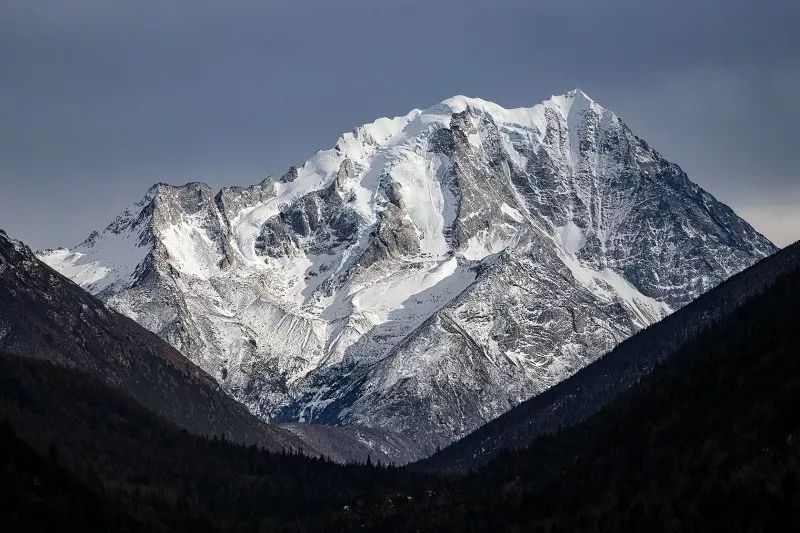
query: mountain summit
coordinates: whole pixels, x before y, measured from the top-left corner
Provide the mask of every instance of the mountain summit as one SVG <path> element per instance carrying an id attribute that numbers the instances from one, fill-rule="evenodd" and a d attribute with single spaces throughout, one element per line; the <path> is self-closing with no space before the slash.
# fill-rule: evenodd
<path id="1" fill-rule="evenodd" d="M 485 100 L 457 96 L 398 118 L 382 118 L 342 135 L 332 149 L 320 151 L 303 165 L 249 187 L 227 187 L 215 194 L 205 183 L 190 183 L 179 187 L 157 184 L 101 232 L 95 232 L 75 248 L 40 252 L 41 259 L 160 336 L 218 379 L 225 389 L 266 420 L 364 424 L 411 434 L 430 450 L 454 440 L 524 400 L 565 379 L 638 330 L 653 323 L 777 248 L 634 134 L 616 115 L 577 89 L 529 108 L 506 109 Z"/>

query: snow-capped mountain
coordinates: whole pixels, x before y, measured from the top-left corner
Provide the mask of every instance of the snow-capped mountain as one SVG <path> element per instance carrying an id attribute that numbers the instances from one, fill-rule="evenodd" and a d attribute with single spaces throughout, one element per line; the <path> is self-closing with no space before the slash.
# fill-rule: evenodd
<path id="1" fill-rule="evenodd" d="M 619 118 L 576 89 L 530 108 L 506 109 L 487 101 L 459 96 L 401 117 L 379 119 L 341 136 L 333 149 L 320 151 L 299 168 L 249 187 L 226 187 L 216 194 L 205 184 L 156 185 L 112 223 L 73 248 L 41 252 L 41 259 L 174 345 L 265 420 L 355 423 L 413 434 L 429 450 L 449 442 L 574 373 L 621 341 L 775 250 L 775 246 L 632 133 Z"/>

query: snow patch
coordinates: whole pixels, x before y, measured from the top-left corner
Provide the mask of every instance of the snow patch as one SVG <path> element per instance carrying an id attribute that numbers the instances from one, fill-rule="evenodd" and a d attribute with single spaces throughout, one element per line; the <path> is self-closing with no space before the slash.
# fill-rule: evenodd
<path id="1" fill-rule="evenodd" d="M 370 317 L 373 323 L 378 324 L 407 315 L 412 314 L 426 317 L 439 308 L 471 283 L 475 276 L 466 267 L 459 265 L 457 259 L 454 257 L 447 260 L 422 267 L 418 265 L 378 281 L 352 294 L 353 309 Z"/>
<path id="2" fill-rule="evenodd" d="M 490 256 L 501 252 L 516 242 L 513 237 L 505 236 L 498 232 L 490 229 L 482 229 L 468 239 L 467 243 L 458 250 L 456 255 L 470 261 L 480 261 L 485 259 Z"/>
<path id="3" fill-rule="evenodd" d="M 622 276 L 608 267 L 598 271 L 582 263 L 576 255 L 585 244 L 585 237 L 582 230 L 570 220 L 564 227 L 557 228 L 555 239 L 558 245 L 559 256 L 571 272 L 575 280 L 603 301 L 611 302 L 620 301 L 633 312 L 633 319 L 638 326 L 643 328 L 668 315 L 673 311 L 670 306 L 653 298 L 643 294 Z"/>
<path id="4" fill-rule="evenodd" d="M 216 245 L 204 230 L 199 227 L 195 216 L 188 219 L 172 225 L 161 232 L 161 240 L 170 255 L 174 265 L 184 274 L 192 275 L 198 278 L 206 279 L 219 272 L 219 265 L 224 258 L 223 254 L 219 253 Z"/>
<path id="5" fill-rule="evenodd" d="M 523 215 L 516 209 L 512 207 L 505 203 L 502 203 L 501 207 L 501 211 L 510 217 L 510 218 L 519 223 L 523 223 L 525 220 Z"/>

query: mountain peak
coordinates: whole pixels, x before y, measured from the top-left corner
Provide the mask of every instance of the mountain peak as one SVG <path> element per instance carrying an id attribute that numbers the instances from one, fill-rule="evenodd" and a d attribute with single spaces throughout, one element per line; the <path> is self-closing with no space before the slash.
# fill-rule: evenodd
<path id="1" fill-rule="evenodd" d="M 204 186 L 163 190 L 152 206 L 136 205 L 86 245 L 42 255 L 43 259 L 175 345 L 265 419 L 369 424 L 412 434 L 431 448 L 445 443 L 574 372 L 622 340 L 774 250 L 771 244 L 636 136 L 578 88 L 528 108 L 507 109 L 483 99 L 457 95 L 427 109 L 373 121 L 340 136 L 334 148 L 320 151 L 282 178 L 255 186 L 223 189 L 215 198 Z"/>
<path id="2" fill-rule="evenodd" d="M 577 88 L 560 95 L 554 95 L 543 102 L 544 106 L 557 108 L 565 118 L 578 114 L 590 109 L 599 115 L 604 114 L 607 110 L 596 102 L 596 101 L 579 88 Z"/>
<path id="3" fill-rule="evenodd" d="M 458 113 L 464 111 L 467 107 L 479 109 L 488 109 L 497 108 L 502 109 L 502 107 L 495 103 L 490 101 L 475 97 L 470 97 L 463 95 L 455 95 L 444 100 L 430 109 L 437 109 L 441 107 L 447 108 L 453 113 Z"/>
<path id="4" fill-rule="evenodd" d="M 558 95 L 553 95 L 545 101 L 526 107 L 510 108 L 506 108 L 492 101 L 486 100 L 481 98 L 462 95 L 455 95 L 444 100 L 428 109 L 436 109 L 440 107 L 445 107 L 449 108 L 455 112 L 463 111 L 466 107 L 470 107 L 484 109 L 501 109 L 507 111 L 514 109 L 532 109 L 540 105 L 545 104 L 551 101 L 572 101 L 587 105 L 600 105 L 579 87 Z"/>
<path id="5" fill-rule="evenodd" d="M 554 95 L 540 103 L 527 107 L 506 108 L 494 102 L 479 98 L 460 95 L 450 97 L 423 111 L 415 110 L 416 113 L 426 117 L 440 117 L 463 112 L 470 109 L 490 115 L 495 121 L 540 131 L 544 131 L 546 124 L 545 113 L 547 109 L 555 109 L 569 122 L 579 120 L 582 113 L 588 110 L 592 110 L 598 115 L 607 115 L 613 119 L 617 116 L 599 104 L 578 87 L 559 95 Z"/>
<path id="6" fill-rule="evenodd" d="M 586 93 L 578 87 L 577 87 L 563 94 L 562 96 L 570 98 L 578 98 L 587 100 L 594 103 L 595 101 Z"/>

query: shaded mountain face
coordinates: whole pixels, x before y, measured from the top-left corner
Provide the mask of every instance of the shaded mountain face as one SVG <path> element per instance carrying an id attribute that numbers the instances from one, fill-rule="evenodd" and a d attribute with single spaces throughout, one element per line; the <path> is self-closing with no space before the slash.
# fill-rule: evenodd
<path id="1" fill-rule="evenodd" d="M 527 447 L 540 437 L 579 423 L 609 404 L 690 343 L 705 330 L 719 327 L 718 323 L 737 313 L 746 302 L 763 292 L 776 292 L 774 286 L 779 279 L 792 275 L 796 281 L 800 272 L 800 243 L 795 243 L 734 276 L 668 317 L 624 341 L 609 353 L 543 393 L 526 401 L 426 459 L 416 464 L 412 468 L 423 470 L 463 470 L 479 467 L 505 451 Z"/>
<path id="2" fill-rule="evenodd" d="M 0 229 L 0 350 L 11 354 L 46 360 L 96 377 L 133 398 L 147 408 L 167 420 L 194 433 L 205 435 L 222 435 L 240 443 L 256 443 L 271 451 L 302 450 L 309 455 L 324 455 L 339 461 L 365 461 L 368 455 L 384 462 L 404 463 L 420 454 L 414 445 L 401 437 L 387 432 L 357 427 L 340 428 L 322 427 L 307 428 L 281 427 L 264 423 L 226 393 L 214 379 L 164 341 L 129 318 L 109 308 L 101 301 L 45 265 L 23 244 L 10 238 Z"/>
<path id="3" fill-rule="evenodd" d="M 430 451 L 459 437 L 524 400 L 553 386 L 630 336 L 775 250 L 774 246 L 636 136 L 618 117 L 577 90 L 528 108 L 508 109 L 480 100 L 458 96 L 401 117 L 377 120 L 341 136 L 333 149 L 318 152 L 302 166 L 250 187 L 227 187 L 216 194 L 202 182 L 176 187 L 158 184 L 107 227 L 74 248 L 41 252 L 41 259 L 166 340 L 218 380 L 225 389 L 265 420 L 355 423 L 409 434 Z"/>

